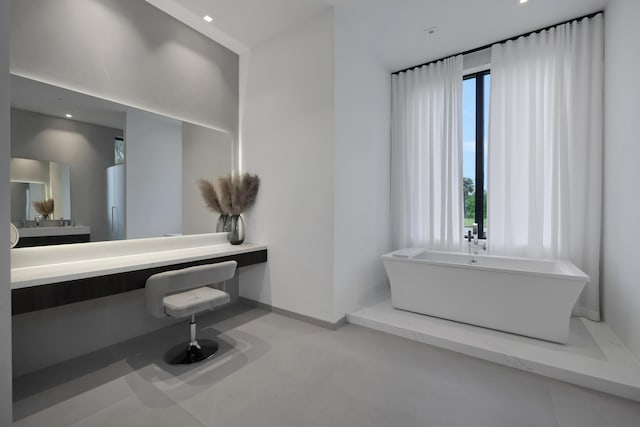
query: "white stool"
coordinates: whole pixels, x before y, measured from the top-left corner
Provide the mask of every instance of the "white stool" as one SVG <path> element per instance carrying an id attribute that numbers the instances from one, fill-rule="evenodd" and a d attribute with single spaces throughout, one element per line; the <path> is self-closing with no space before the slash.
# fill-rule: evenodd
<path id="1" fill-rule="evenodd" d="M 226 292 L 209 286 L 220 283 L 225 290 L 225 281 L 234 277 L 237 264 L 236 260 L 218 263 L 198 266 L 158 273 L 148 278 L 145 287 L 146 302 L 147 308 L 151 315 L 158 318 L 171 317 L 181 318 L 191 316 L 190 331 L 190 341 L 185 344 L 185 349 L 173 357 L 168 357 L 167 361 L 172 364 L 189 364 L 205 360 L 217 352 L 219 346 L 215 341 L 207 340 L 196 341 L 196 329 L 195 314 L 203 311 L 212 309 L 230 302 L 230 295 Z"/>

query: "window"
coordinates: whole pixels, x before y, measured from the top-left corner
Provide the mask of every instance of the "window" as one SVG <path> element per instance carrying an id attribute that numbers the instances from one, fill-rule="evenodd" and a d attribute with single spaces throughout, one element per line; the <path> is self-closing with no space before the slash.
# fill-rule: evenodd
<path id="1" fill-rule="evenodd" d="M 114 162 L 115 164 L 119 164 L 124 163 L 125 157 L 124 146 L 124 142 L 123 138 L 117 137 L 116 137 L 114 141 Z"/>
<path id="2" fill-rule="evenodd" d="M 486 180 L 488 128 L 490 83 L 490 75 L 489 70 L 465 76 L 463 83 L 463 184 L 464 206 L 464 233 L 472 229 L 473 222 L 478 224 L 478 233 L 480 238 L 486 238 L 487 227 L 486 188 L 487 178 Z"/>

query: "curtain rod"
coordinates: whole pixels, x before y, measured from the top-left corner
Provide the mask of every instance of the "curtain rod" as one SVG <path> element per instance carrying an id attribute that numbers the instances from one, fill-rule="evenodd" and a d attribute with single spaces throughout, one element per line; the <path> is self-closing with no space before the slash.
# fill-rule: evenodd
<path id="1" fill-rule="evenodd" d="M 580 20 L 592 18 L 600 14 L 604 14 L 603 10 L 595 12 L 576 18 L 574 18 L 532 31 L 498 41 L 475 48 L 456 54 L 447 56 L 403 69 L 392 73 L 392 75 L 404 72 L 441 61 L 452 56 L 465 55 L 474 53 L 491 47 L 492 45 L 505 43 L 509 41 L 514 41 L 522 37 L 526 37 L 530 35 L 554 28 L 558 26 Z"/>

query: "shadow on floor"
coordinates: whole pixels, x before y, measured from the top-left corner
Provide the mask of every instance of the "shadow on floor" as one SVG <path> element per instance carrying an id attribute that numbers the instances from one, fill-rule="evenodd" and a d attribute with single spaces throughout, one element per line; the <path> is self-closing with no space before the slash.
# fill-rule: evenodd
<path id="1" fill-rule="evenodd" d="M 196 393 L 199 387 L 210 386 L 243 367 L 248 363 L 268 353 L 270 349 L 269 344 L 257 337 L 241 332 L 237 328 L 269 313 L 263 310 L 240 303 L 197 317 L 199 338 L 216 340 L 221 347 L 212 358 L 193 365 L 169 365 L 164 360 L 165 353 L 173 346 L 188 339 L 189 328 L 188 320 L 55 365 L 14 379 L 13 385 L 14 421 L 18 420 L 113 381 L 121 378 L 125 380 L 133 392 L 144 400 L 144 396 L 149 396 L 149 388 L 157 388 L 159 392 L 186 383 L 193 386 L 187 389 Z"/>

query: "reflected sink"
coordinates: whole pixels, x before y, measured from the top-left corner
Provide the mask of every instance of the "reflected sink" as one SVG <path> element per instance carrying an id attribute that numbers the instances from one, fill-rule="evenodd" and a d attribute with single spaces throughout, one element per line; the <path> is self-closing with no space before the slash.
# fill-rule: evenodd
<path id="1" fill-rule="evenodd" d="M 60 225 L 60 220 L 43 220 L 45 219 L 39 221 L 39 225 L 36 225 L 36 221 L 30 220 L 20 222 L 16 221 L 13 221 L 14 225 L 20 229 L 29 228 L 33 228 L 37 227 L 42 228 L 68 227 L 71 227 L 71 220 L 64 220 L 67 225 Z"/>

